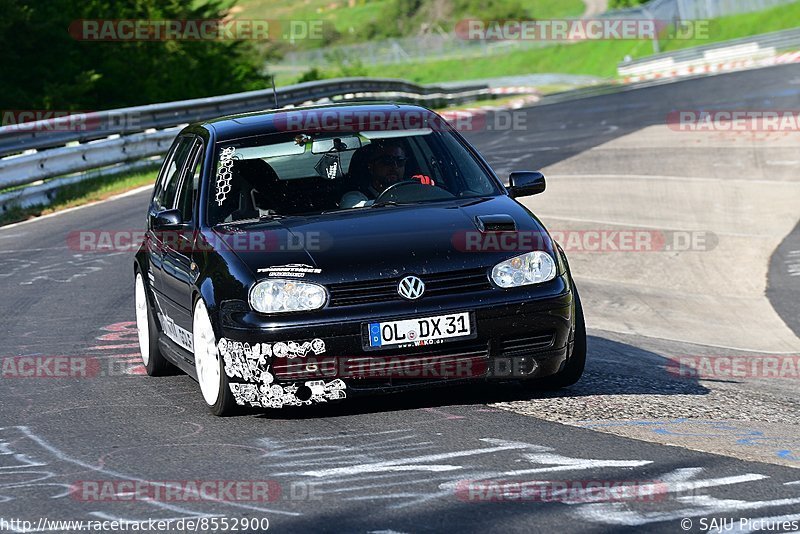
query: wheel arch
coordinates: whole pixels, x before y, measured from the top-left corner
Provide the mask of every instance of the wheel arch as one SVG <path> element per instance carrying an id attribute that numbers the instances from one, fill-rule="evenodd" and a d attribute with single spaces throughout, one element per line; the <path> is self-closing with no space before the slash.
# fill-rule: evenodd
<path id="1" fill-rule="evenodd" d="M 218 340 L 223 336 L 220 328 L 219 305 L 213 281 L 210 277 L 205 277 L 192 287 L 192 316 L 198 301 L 202 300 L 206 307 L 213 328 Z"/>

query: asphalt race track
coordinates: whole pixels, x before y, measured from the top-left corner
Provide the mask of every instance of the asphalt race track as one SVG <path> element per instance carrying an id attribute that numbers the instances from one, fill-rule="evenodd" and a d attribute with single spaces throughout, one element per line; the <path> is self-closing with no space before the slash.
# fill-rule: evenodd
<path id="1" fill-rule="evenodd" d="M 186 376 L 142 377 L 134 325 L 132 252 L 83 252 L 68 244 L 73 231 L 142 229 L 148 191 L 0 230 L 1 357 L 90 357 L 95 366 L 85 376 L 24 378 L 3 373 L 0 389 L 0 520 L 26 519 L 42 530 L 71 531 L 38 523 L 43 516 L 51 520 L 268 518 L 271 530 L 354 532 L 486 531 L 707 531 L 718 520 L 734 518 L 737 531 L 748 532 L 762 520 L 800 521 L 800 416 L 797 379 L 755 377 L 702 380 L 668 372 L 668 360 L 681 356 L 799 355 L 800 158 L 795 137 L 676 132 L 665 125 L 668 112 L 689 109 L 797 109 L 800 102 L 800 66 L 790 65 L 641 88 L 523 110 L 525 129 L 466 133 L 502 176 L 514 169 L 545 169 L 549 191 L 526 201 L 550 229 L 567 232 L 635 228 L 664 233 L 702 233 L 706 246 L 654 251 L 567 251 L 584 301 L 590 337 L 588 371 L 580 384 L 559 393 L 535 393 L 516 387 L 459 388 L 357 400 L 335 405 L 215 418 L 206 411 L 198 385 Z M 270 481 L 270 499 L 124 498 L 123 481 L 159 486 L 194 481 Z M 588 491 L 508 500 L 469 480 L 621 481 L 639 489 L 635 498 L 609 498 Z M 102 495 L 69 491 L 108 483 L 118 490 Z"/>

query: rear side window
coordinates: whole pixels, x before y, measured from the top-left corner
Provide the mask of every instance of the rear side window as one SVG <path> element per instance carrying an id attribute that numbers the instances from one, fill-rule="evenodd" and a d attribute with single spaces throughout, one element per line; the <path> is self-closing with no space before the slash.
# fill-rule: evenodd
<path id="1" fill-rule="evenodd" d="M 176 142 L 172 145 L 163 162 L 157 178 L 154 190 L 152 202 L 151 203 L 154 208 L 160 207 L 160 202 L 163 198 L 164 192 L 165 179 L 167 172 L 167 170 L 171 164 L 176 150 L 178 146 L 177 139 Z"/>
<path id="2" fill-rule="evenodd" d="M 203 153 L 203 143 L 196 139 L 189 158 L 187 162 L 189 166 L 183 178 L 181 185 L 176 208 L 180 210 L 183 222 L 189 222 L 193 220 L 194 216 L 194 202 L 196 198 L 201 174 L 201 165 Z"/>
<path id="3" fill-rule="evenodd" d="M 192 148 L 195 142 L 194 137 L 184 137 L 179 140 L 177 145 L 165 162 L 160 174 L 159 185 L 154 198 L 158 211 L 171 209 L 175 207 L 176 197 L 181 176 L 181 171 L 186 164 L 188 159 L 192 152 Z"/>

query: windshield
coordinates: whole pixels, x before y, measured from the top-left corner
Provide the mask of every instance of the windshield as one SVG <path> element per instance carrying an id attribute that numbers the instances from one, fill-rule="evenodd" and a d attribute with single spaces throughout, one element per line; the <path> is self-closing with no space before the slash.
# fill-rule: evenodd
<path id="1" fill-rule="evenodd" d="M 219 143 L 217 147 L 215 172 L 210 181 L 208 221 L 211 225 L 255 219 L 317 214 L 326 212 L 497 195 L 501 193 L 495 182 L 456 137 L 451 132 L 420 129 L 399 132 L 297 133 L 274 134 Z"/>

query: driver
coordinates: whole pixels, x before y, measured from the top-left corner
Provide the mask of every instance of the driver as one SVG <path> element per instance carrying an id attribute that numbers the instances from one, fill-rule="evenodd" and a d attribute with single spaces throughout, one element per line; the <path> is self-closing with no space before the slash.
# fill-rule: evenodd
<path id="1" fill-rule="evenodd" d="M 389 187 L 405 179 L 405 167 L 407 160 L 404 149 L 401 143 L 392 140 L 376 143 L 371 153 L 371 157 L 367 164 L 367 168 L 369 175 L 369 180 L 365 187 L 366 191 L 349 191 L 344 194 L 340 202 L 340 208 L 350 208 L 368 206 L 384 191 Z M 422 175 L 416 175 L 411 178 L 425 185 L 435 185 L 429 176 Z"/>

